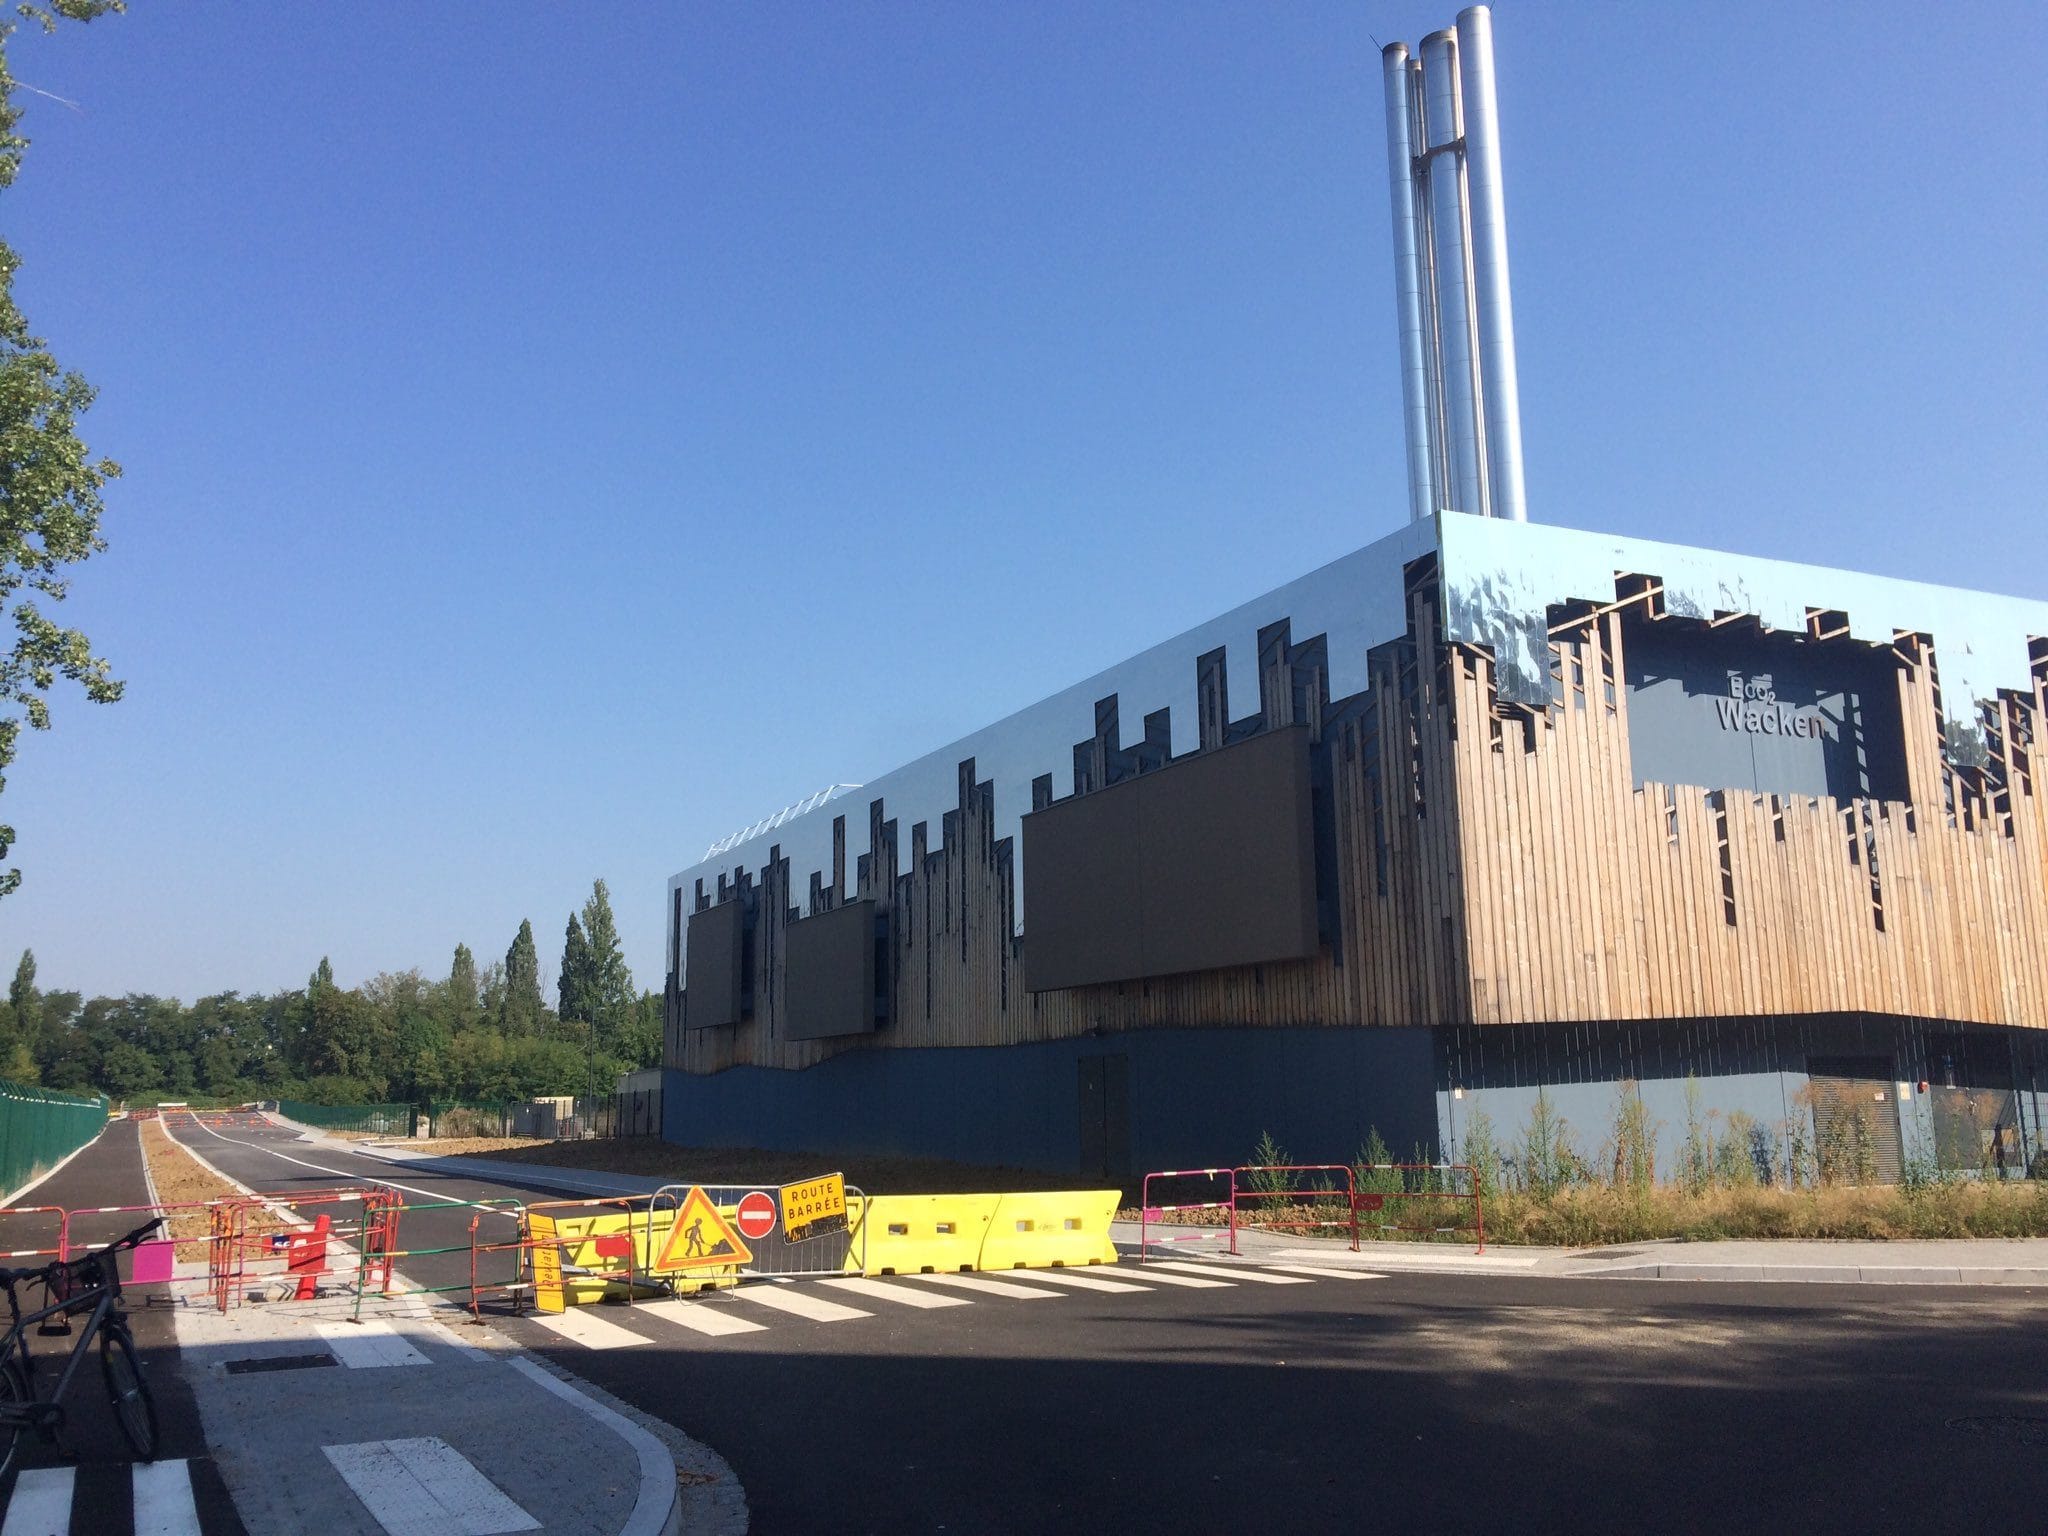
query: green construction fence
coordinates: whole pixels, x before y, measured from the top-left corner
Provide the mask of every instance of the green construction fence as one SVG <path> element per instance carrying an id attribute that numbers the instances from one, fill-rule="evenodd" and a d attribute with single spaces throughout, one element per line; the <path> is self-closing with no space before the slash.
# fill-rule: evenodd
<path id="1" fill-rule="evenodd" d="M 105 1097 L 76 1095 L 0 1080 L 0 1197 L 22 1187 L 92 1140 L 108 1123 L 108 1102 Z"/>
<path id="2" fill-rule="evenodd" d="M 282 1099 L 278 1101 L 278 1113 L 285 1118 L 318 1129 L 409 1137 L 413 1134 L 416 1110 L 411 1103 L 324 1105 Z"/>

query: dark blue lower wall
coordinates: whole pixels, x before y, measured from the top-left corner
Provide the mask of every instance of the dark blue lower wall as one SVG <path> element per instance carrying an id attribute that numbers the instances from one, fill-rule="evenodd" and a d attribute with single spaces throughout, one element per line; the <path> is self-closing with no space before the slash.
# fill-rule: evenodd
<path id="1" fill-rule="evenodd" d="M 1351 1161 L 1372 1127 L 1401 1157 L 1418 1145 L 1434 1155 L 1437 1131 L 1431 1036 L 1427 1028 L 1163 1030 L 997 1047 L 853 1050 L 801 1071 L 739 1066 L 711 1076 L 665 1072 L 663 1134 L 667 1141 L 695 1147 L 740 1146 L 825 1154 L 913 1155 L 1065 1173 L 1082 1172 L 1082 1058 L 1121 1055 L 1127 1059 L 1130 1172 L 1246 1161 L 1262 1132 L 1270 1131 L 1299 1162 Z"/>
<path id="2" fill-rule="evenodd" d="M 1814 1118 L 1799 1096 L 1813 1058 L 1853 1056 L 1876 1062 L 1875 1076 L 1895 1092 L 1903 1159 L 1973 1169 L 1977 1153 L 1941 1149 L 1937 1128 L 1959 1085 L 2014 1091 L 2003 1113 L 2014 1136 L 2004 1165 L 2017 1174 L 2042 1153 L 2048 1106 L 2048 1043 L 2033 1032 L 1974 1027 L 1969 1063 L 1954 1059 L 1957 1026 L 1884 1016 L 1831 1016 L 1590 1024 L 1338 1029 L 1170 1029 L 988 1048 L 854 1049 L 803 1071 L 739 1067 L 711 1076 L 664 1073 L 663 1137 L 679 1145 L 749 1147 L 820 1154 L 921 1156 L 1126 1182 L 1147 1171 L 1245 1162 L 1267 1131 L 1299 1162 L 1350 1162 L 1375 1128 L 1395 1157 L 1462 1155 L 1479 1112 L 1510 1156 L 1542 1090 L 1582 1160 L 1604 1162 L 1625 1082 L 1649 1110 L 1659 1176 L 1669 1176 L 1695 1120 L 1711 1140 L 1744 1115 L 1788 1156 L 1796 1125 L 1812 1143 Z M 1082 1132 L 1083 1103 L 1096 1107 L 1092 1159 Z M 1116 1100 L 1117 1133 L 1104 1134 L 1103 1100 Z"/>

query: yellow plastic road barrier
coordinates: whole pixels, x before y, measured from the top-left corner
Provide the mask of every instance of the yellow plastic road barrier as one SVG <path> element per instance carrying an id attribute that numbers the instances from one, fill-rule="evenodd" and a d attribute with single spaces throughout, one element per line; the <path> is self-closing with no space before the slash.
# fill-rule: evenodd
<path id="1" fill-rule="evenodd" d="M 645 1278 L 661 1264 L 672 1234 L 676 1212 L 655 1212 L 651 1224 L 645 1212 L 608 1211 L 576 1216 L 529 1215 L 529 1227 L 534 1243 L 535 1304 L 540 1311 L 559 1312 L 566 1306 L 592 1304 L 624 1291 L 627 1283 L 619 1274 L 629 1268 L 626 1245 L 630 1244 L 630 1268 Z M 687 1280 L 700 1285 L 736 1281 L 740 1264 L 736 1260 L 708 1261 L 693 1256 L 682 1267 L 688 1267 Z M 642 1284 L 635 1294 L 653 1294 L 658 1287 Z"/>
<path id="2" fill-rule="evenodd" d="M 865 1228 L 865 1245 L 857 1233 L 852 1252 L 865 1254 L 866 1275 L 974 1270 L 978 1265 L 985 1236 L 1002 1196 L 992 1195 L 921 1195 L 871 1196 L 862 1201 L 848 1200 L 850 1219 L 854 1205 L 860 1205 L 859 1221 Z"/>
<path id="3" fill-rule="evenodd" d="M 984 1237 L 977 1267 L 987 1270 L 1027 1267 L 1081 1266 L 1116 1262 L 1116 1252 L 1108 1228 L 1122 1196 L 1115 1190 L 1007 1194 L 1001 1195 Z"/>

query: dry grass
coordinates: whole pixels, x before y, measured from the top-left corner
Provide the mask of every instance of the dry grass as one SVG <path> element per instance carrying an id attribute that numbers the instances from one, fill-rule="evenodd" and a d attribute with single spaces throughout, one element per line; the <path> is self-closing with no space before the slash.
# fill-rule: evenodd
<path id="1" fill-rule="evenodd" d="M 159 1198 L 170 1206 L 239 1196 L 241 1191 L 199 1164 L 185 1149 L 171 1140 L 161 1121 L 153 1118 L 141 1123 L 142 1149 Z M 211 1228 L 209 1212 L 201 1208 L 169 1211 L 169 1234 L 177 1240 L 176 1259 L 203 1262 L 207 1257 Z"/>
<path id="2" fill-rule="evenodd" d="M 662 1177 L 673 1181 L 709 1184 L 772 1184 L 789 1182 L 835 1170 L 842 1171 L 849 1183 L 871 1194 L 1003 1192 L 1091 1188 L 1095 1184 L 1067 1175 L 1012 1168 L 991 1168 L 923 1158 L 787 1153 L 735 1148 L 684 1148 L 650 1137 L 541 1142 L 514 1138 L 481 1138 L 462 1141 L 411 1143 L 453 1155 L 487 1156 L 491 1159 Z"/>
<path id="3" fill-rule="evenodd" d="M 1960 1180 L 1921 1187 L 1711 1188 L 1695 1193 L 1663 1186 L 1641 1193 L 1599 1186 L 1564 1191 L 1547 1200 L 1509 1192 L 1485 1202 L 1488 1241 L 1566 1246 L 1586 1246 L 1664 1238 L 1687 1240 L 1748 1239 L 1838 1239 L 2015 1238 L 2048 1236 L 2048 1183 Z"/>

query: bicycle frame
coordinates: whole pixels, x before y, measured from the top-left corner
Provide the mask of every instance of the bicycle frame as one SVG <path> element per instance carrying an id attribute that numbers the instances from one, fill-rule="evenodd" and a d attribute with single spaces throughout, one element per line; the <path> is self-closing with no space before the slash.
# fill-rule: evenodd
<path id="1" fill-rule="evenodd" d="M 87 1349 L 112 1317 L 117 1317 L 119 1287 L 117 1278 L 82 1294 L 23 1315 L 11 1286 L 8 1294 L 16 1318 L 0 1348 L 0 1358 L 17 1357 L 31 1400 L 16 1404 L 0 1404 L 0 1423 L 42 1429 L 52 1417 L 50 1410 L 60 1405 L 75 1378 Z M 27 1328 L 53 1315 L 77 1316 L 91 1298 L 90 1311 L 67 1358 L 55 1386 L 47 1397 L 36 1391 Z"/>

